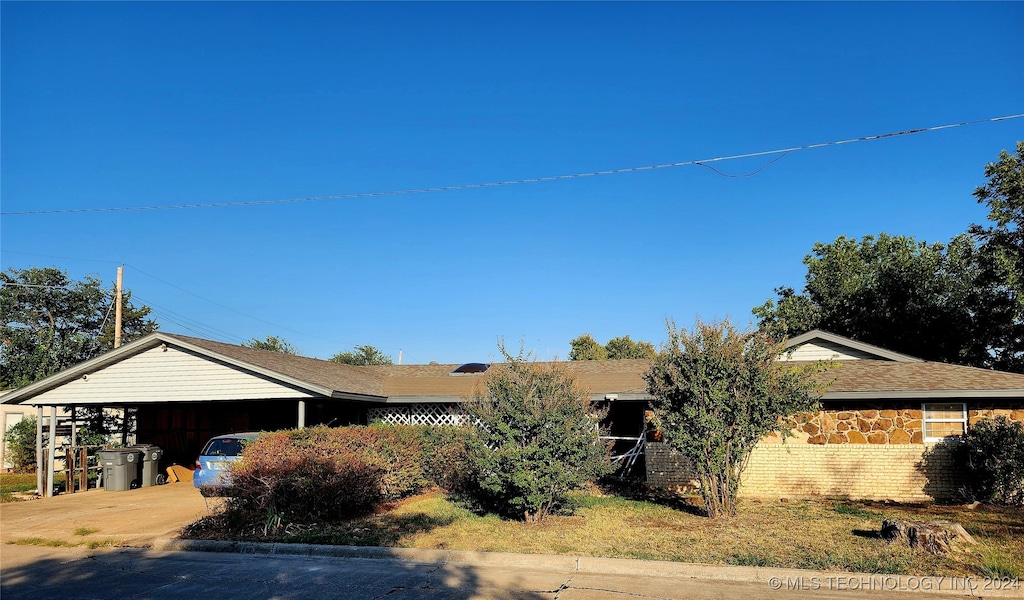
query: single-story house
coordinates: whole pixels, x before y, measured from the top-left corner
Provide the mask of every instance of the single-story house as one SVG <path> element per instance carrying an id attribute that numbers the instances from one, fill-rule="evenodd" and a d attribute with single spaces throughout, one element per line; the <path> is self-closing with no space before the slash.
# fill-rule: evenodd
<path id="1" fill-rule="evenodd" d="M 165 449 L 164 462 L 190 465 L 209 436 L 231 432 L 325 425 L 363 424 L 374 421 L 420 424 L 455 424 L 464 419 L 458 405 L 480 388 L 489 364 L 353 366 L 159 332 L 0 397 L 5 413 L 34 408 L 41 421 L 49 415 L 59 426 L 61 413 L 74 418 L 78 408 L 89 406 L 124 411 L 134 419 L 133 441 L 155 444 Z M 822 331 L 813 331 L 790 340 L 782 362 L 832 360 L 838 366 L 827 374 L 833 381 L 824 396 L 820 413 L 800 417 L 794 439 L 767 438 L 754 451 L 740 493 L 756 496 L 828 495 L 920 501 L 954 495 L 957 485 L 940 442 L 962 433 L 979 419 L 1002 415 L 1024 422 L 1024 375 L 925 361 Z M 646 436 L 648 396 L 643 378 L 651 363 L 646 360 L 564 362 L 596 401 L 608 402 L 610 434 L 623 452 Z M 688 478 L 663 443 L 646 443 L 646 475 L 652 484 L 666 486 L 685 485 Z"/>

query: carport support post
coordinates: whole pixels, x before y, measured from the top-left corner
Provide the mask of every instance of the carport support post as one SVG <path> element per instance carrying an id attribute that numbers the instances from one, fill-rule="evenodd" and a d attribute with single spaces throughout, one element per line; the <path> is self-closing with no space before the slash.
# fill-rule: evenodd
<path id="1" fill-rule="evenodd" d="M 48 441 L 48 454 L 47 477 L 47 483 L 45 493 L 45 497 L 52 497 L 53 493 L 55 462 L 55 443 L 56 433 L 57 407 L 55 405 L 50 407 L 50 424 L 49 429 L 50 433 Z"/>
<path id="2" fill-rule="evenodd" d="M 37 478 L 37 494 L 43 496 L 43 478 L 45 465 L 43 463 L 42 438 L 43 406 L 37 405 L 36 432 L 36 444 Z"/>
<path id="3" fill-rule="evenodd" d="M 298 413 L 297 428 L 301 429 L 305 427 L 305 422 L 306 404 L 304 400 L 298 400 Z"/>

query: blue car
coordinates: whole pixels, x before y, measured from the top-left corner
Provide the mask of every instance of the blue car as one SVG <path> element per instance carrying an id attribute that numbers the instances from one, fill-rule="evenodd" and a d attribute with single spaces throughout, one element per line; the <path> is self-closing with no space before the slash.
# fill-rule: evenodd
<path id="1" fill-rule="evenodd" d="M 231 485 L 229 469 L 231 464 L 240 460 L 243 448 L 250 441 L 256 438 L 260 434 L 253 432 L 246 432 L 216 436 L 210 439 L 204 447 L 196 463 L 196 467 L 193 473 L 193 483 L 196 488 L 225 488 Z"/>

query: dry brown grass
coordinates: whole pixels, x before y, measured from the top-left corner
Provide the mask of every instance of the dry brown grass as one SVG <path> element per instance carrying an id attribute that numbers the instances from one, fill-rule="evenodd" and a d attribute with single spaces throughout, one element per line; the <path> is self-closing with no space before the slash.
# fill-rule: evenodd
<path id="1" fill-rule="evenodd" d="M 407 499 L 373 516 L 351 521 L 339 526 L 303 529 L 290 535 L 262 536 L 261 532 L 243 536 L 248 539 L 355 545 L 374 545 L 480 551 L 556 554 L 826 570 L 927 575 L 1024 576 L 1024 514 L 1019 510 L 985 506 L 973 511 L 957 507 L 923 507 L 828 500 L 777 502 L 741 501 L 738 517 L 712 521 L 682 502 L 635 500 L 593 493 L 577 496 L 574 514 L 550 517 L 538 525 L 528 525 L 473 513 L 450 502 L 438 492 Z M 980 543 L 972 552 L 937 557 L 886 543 L 876 536 L 883 518 L 939 519 L 960 522 Z M 191 528 L 191 537 L 228 538 L 214 519 Z"/>

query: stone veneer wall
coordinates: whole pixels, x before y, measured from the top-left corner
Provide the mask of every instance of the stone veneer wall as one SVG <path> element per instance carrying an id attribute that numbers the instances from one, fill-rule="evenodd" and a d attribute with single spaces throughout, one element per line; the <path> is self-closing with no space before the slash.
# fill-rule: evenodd
<path id="1" fill-rule="evenodd" d="M 923 444 L 922 409 L 867 408 L 838 410 L 826 409 L 813 414 L 801 415 L 793 420 L 792 430 L 796 437 L 787 439 L 788 444 L 806 443 L 815 445 L 860 444 L 882 445 L 889 444 Z M 968 409 L 968 421 L 971 426 L 983 419 L 1005 416 L 1011 420 L 1024 422 L 1024 409 L 984 408 L 977 407 Z M 769 444 L 783 442 L 780 435 L 770 434 L 763 442 Z"/>
<path id="2" fill-rule="evenodd" d="M 956 479 L 948 444 L 859 445 L 855 444 L 813 445 L 790 442 L 783 444 L 758 444 L 743 475 L 739 494 L 745 497 L 837 497 L 915 502 L 955 497 L 959 485 Z M 695 483 L 688 474 L 685 461 L 665 444 L 650 442 L 647 446 L 647 475 L 649 485 L 686 492 L 696 489 Z"/>

